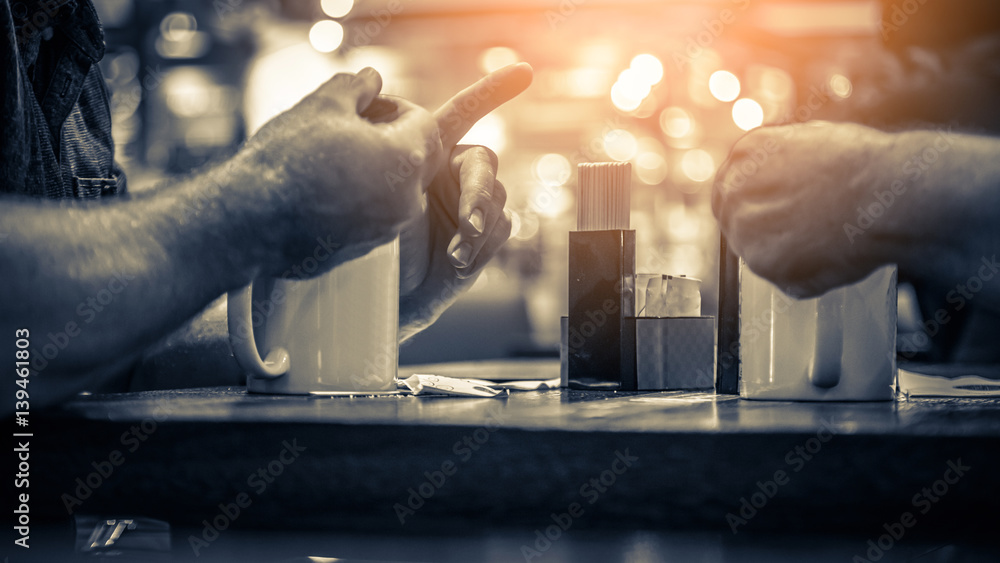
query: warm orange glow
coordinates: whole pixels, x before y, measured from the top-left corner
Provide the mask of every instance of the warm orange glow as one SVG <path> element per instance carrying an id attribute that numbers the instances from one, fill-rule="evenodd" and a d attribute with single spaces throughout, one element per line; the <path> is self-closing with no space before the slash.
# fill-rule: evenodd
<path id="1" fill-rule="evenodd" d="M 628 86 L 623 85 L 621 82 L 617 82 L 612 86 L 611 93 L 611 99 L 614 106 L 620 110 L 626 112 L 630 112 L 635 110 L 642 104 L 643 97 L 636 97 L 634 92 L 630 92 Z"/>
<path id="2" fill-rule="evenodd" d="M 604 136 L 604 148 L 609 157 L 618 161 L 628 161 L 634 157 L 638 149 L 638 143 L 635 137 L 629 131 L 619 129 L 610 131 Z"/>
<path id="3" fill-rule="evenodd" d="M 716 171 L 716 166 L 713 158 L 709 153 L 701 149 L 693 149 L 686 152 L 683 156 L 681 162 L 681 169 L 688 178 L 696 182 L 704 182 L 712 178 Z"/>
<path id="4" fill-rule="evenodd" d="M 570 178 L 572 174 L 572 168 L 568 159 L 561 154 L 553 153 L 549 153 L 536 158 L 532 166 L 532 171 L 535 178 L 544 185 L 549 186 L 560 186 L 566 183 Z"/>
<path id="5" fill-rule="evenodd" d="M 720 101 L 724 102 L 728 102 L 736 99 L 740 92 L 740 81 L 734 74 L 728 71 L 719 70 L 712 73 L 709 79 L 709 89 L 713 96 Z"/>
<path id="6" fill-rule="evenodd" d="M 561 216 L 565 214 L 573 207 L 574 203 L 573 197 L 570 191 L 566 187 L 537 186 L 529 199 L 531 208 L 541 216 L 549 218 L 553 218 Z"/>
<path id="7" fill-rule="evenodd" d="M 851 95 L 853 88 L 852 82 L 845 76 L 841 74 L 833 74 L 829 79 L 829 85 L 832 92 L 840 98 L 847 98 Z"/>
<path id="8" fill-rule="evenodd" d="M 668 172 L 666 160 L 661 155 L 654 152 L 642 152 L 636 158 L 636 165 L 635 169 L 638 177 L 643 183 L 650 185 L 659 185 L 666 179 Z"/>
<path id="9" fill-rule="evenodd" d="M 479 68 L 485 75 L 508 65 L 520 62 L 520 55 L 514 50 L 508 47 L 498 46 L 485 49 L 480 55 L 478 61 Z"/>
<path id="10" fill-rule="evenodd" d="M 506 123 L 498 114 L 489 114 L 480 119 L 468 132 L 459 143 L 464 144 L 485 146 L 500 154 L 506 148 L 507 142 Z"/>
<path id="11" fill-rule="evenodd" d="M 732 114 L 735 124 L 741 129 L 745 131 L 758 127 L 763 123 L 764 117 L 763 109 L 759 103 L 749 98 L 742 98 L 733 105 Z"/>
<path id="12" fill-rule="evenodd" d="M 682 108 L 678 107 L 668 107 L 660 113 L 660 126 L 662 131 L 668 136 L 674 138 L 682 138 L 690 134 L 693 130 L 693 120 L 688 112 Z"/>
<path id="13" fill-rule="evenodd" d="M 664 71 L 663 66 L 659 59 L 653 55 L 649 54 L 640 54 L 633 58 L 629 68 L 637 73 L 641 80 L 651 86 L 657 84 L 662 80 Z"/>
<path id="14" fill-rule="evenodd" d="M 759 77 L 757 86 L 760 94 L 763 98 L 775 101 L 783 101 L 787 100 L 792 96 L 794 88 L 794 84 L 790 75 L 785 71 L 781 69 L 773 67 L 761 67 L 759 70 Z"/>

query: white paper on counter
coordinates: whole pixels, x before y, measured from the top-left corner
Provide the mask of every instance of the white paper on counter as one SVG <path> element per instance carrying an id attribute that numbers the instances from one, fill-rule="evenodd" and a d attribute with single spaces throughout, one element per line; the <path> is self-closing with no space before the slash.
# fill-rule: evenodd
<path id="1" fill-rule="evenodd" d="M 488 380 L 468 378 L 457 378 L 427 374 L 416 374 L 405 379 L 397 379 L 397 387 L 405 393 L 416 395 L 436 394 L 441 395 L 483 397 L 506 397 L 510 391 L 530 391 L 560 388 L 560 379 L 511 381 L 500 383 Z"/>
<path id="2" fill-rule="evenodd" d="M 969 375 L 957 377 L 949 377 L 924 374 L 898 369 L 898 384 L 901 394 L 913 397 L 1000 397 L 1000 381 L 975 375 Z"/>
<path id="3" fill-rule="evenodd" d="M 397 379 L 397 387 L 404 392 L 408 392 L 414 395 L 441 395 L 471 397 L 492 398 L 500 396 L 506 396 L 509 392 L 505 390 L 500 390 L 489 387 L 476 380 L 456 378 L 426 374 L 415 374 L 405 379 Z"/>
<path id="4" fill-rule="evenodd" d="M 467 381 L 474 381 L 486 386 L 496 389 L 505 389 L 513 391 L 529 391 L 553 389 L 558 389 L 561 384 L 560 377 L 547 380 L 522 380 L 503 382 L 496 382 L 478 379 L 470 379 Z"/>

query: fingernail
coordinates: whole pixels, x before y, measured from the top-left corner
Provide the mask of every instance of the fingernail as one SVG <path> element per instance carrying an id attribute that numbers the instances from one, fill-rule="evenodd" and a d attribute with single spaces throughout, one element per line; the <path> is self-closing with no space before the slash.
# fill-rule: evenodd
<path id="1" fill-rule="evenodd" d="M 483 212 L 479 209 L 474 209 L 469 218 L 469 223 L 478 234 L 483 234 L 484 224 Z"/>
<path id="2" fill-rule="evenodd" d="M 468 261 L 471 253 L 471 246 L 467 243 L 463 243 L 454 250 L 451 255 L 455 260 L 457 262 L 463 267 L 468 265 Z"/>

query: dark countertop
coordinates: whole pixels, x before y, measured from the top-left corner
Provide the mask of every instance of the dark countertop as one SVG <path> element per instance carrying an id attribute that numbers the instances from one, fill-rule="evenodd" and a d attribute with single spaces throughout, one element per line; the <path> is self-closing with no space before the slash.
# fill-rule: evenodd
<path id="1" fill-rule="evenodd" d="M 572 522 L 577 529 L 628 530 L 701 530 L 730 537 L 735 533 L 842 533 L 875 538 L 907 511 L 917 520 L 919 537 L 991 538 L 1000 519 L 995 510 L 1000 498 L 1000 399 L 927 399 L 874 403 L 807 403 L 746 401 L 730 396 L 669 392 L 606 393 L 562 390 L 516 393 L 505 399 L 433 397 L 366 397 L 340 398 L 248 395 L 242 386 L 84 396 L 32 420 L 32 515 L 42 521 L 67 519 L 67 498 L 75 513 L 137 514 L 164 519 L 178 526 L 198 527 L 245 493 L 251 502 L 233 527 L 296 530 L 384 530 L 402 534 L 506 528 L 542 529 L 575 504 L 584 512 Z M 558 376 L 557 361 L 464 363 L 401 368 L 401 376 L 414 372 L 500 379 L 552 378 Z"/>

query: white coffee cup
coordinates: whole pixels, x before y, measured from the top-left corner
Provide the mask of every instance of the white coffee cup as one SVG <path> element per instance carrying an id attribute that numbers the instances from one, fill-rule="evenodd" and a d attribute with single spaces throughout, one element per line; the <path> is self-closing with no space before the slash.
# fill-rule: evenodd
<path id="1" fill-rule="evenodd" d="M 817 298 L 797 300 L 788 296 L 775 286 L 749 270 L 740 260 L 740 393 L 743 398 L 771 400 L 850 401 L 892 400 L 895 396 L 896 292 L 897 268 L 893 265 L 880 267 L 860 282 L 832 290 Z"/>
<path id="2" fill-rule="evenodd" d="M 310 279 L 261 279 L 228 295 L 228 324 L 233 353 L 241 367 L 247 372 L 247 387 L 250 392 L 280 394 L 378 394 L 395 392 L 398 363 L 399 242 L 397 238 L 390 243 L 377 247 L 364 256 L 337 266 L 330 271 Z"/>

